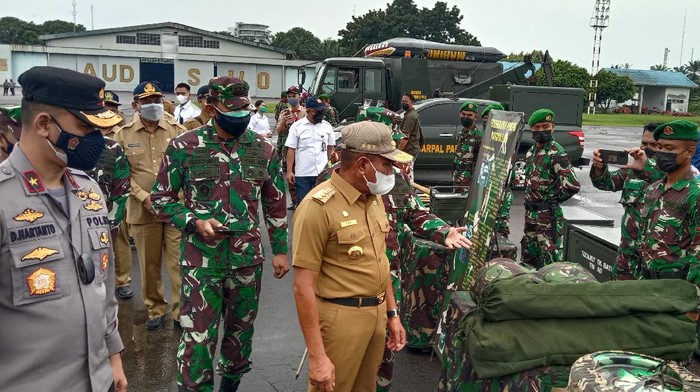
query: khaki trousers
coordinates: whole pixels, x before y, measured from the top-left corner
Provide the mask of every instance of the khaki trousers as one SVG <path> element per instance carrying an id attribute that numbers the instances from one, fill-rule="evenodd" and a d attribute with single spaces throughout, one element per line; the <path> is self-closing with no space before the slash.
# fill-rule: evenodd
<path id="1" fill-rule="evenodd" d="M 179 274 L 180 239 L 182 233 L 169 224 L 157 222 L 143 224 L 129 224 L 129 231 L 134 240 L 138 254 L 141 277 L 141 290 L 144 303 L 148 308 L 148 319 L 165 315 L 168 310 L 168 304 L 164 297 L 164 287 L 161 273 L 163 258 L 165 262 L 166 269 L 170 279 L 172 300 L 173 301 L 172 316 L 173 320 L 179 320 L 180 279 Z"/>
<path id="2" fill-rule="evenodd" d="M 386 342 L 386 327 L 387 323 L 386 308 L 386 302 L 377 306 L 360 308 L 334 304 L 319 299 L 317 303 L 319 311 L 319 319 L 325 352 L 335 367 L 335 385 L 334 392 L 376 392 L 376 378 L 382 359 Z M 308 383 L 308 392 L 315 392 L 319 390 Z"/>
<path id="3" fill-rule="evenodd" d="M 124 220 L 119 227 L 119 232 L 116 239 L 113 240 L 115 259 L 115 287 L 119 287 L 129 285 L 131 281 L 132 263 L 132 254 L 131 247 L 129 243 L 129 238 L 128 225 Z"/>

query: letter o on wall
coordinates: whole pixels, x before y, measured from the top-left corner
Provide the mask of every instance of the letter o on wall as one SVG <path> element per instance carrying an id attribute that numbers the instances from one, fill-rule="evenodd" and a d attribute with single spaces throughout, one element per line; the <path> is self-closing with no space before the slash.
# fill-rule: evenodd
<path id="1" fill-rule="evenodd" d="M 264 90 L 269 89 L 270 77 L 269 73 L 265 72 L 259 72 L 257 76 L 257 87 Z"/>

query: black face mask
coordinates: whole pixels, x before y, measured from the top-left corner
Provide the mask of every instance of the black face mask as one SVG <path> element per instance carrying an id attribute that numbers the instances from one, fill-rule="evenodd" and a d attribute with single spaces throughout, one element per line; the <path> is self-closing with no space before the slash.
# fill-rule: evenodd
<path id="1" fill-rule="evenodd" d="M 666 152 L 656 152 L 656 160 L 657 168 L 662 171 L 668 173 L 674 172 L 679 169 L 681 165 L 677 161 L 678 153 Z M 686 150 L 681 153 L 686 151 Z"/>
<path id="2" fill-rule="evenodd" d="M 222 130 L 236 138 L 240 137 L 246 130 L 250 121 L 250 114 L 240 117 L 235 117 L 227 115 L 223 113 L 216 109 L 216 121 Z"/>
<path id="3" fill-rule="evenodd" d="M 408 111 L 409 109 L 409 104 L 405 103 L 402 103 L 402 108 L 404 111 Z"/>
<path id="4" fill-rule="evenodd" d="M 324 113 L 322 112 L 316 112 L 312 117 L 312 123 L 314 124 L 318 124 L 322 122 L 324 117 Z"/>
<path id="5" fill-rule="evenodd" d="M 532 132 L 532 136 L 535 141 L 539 143 L 544 143 L 542 144 L 549 142 L 552 138 L 552 132 L 550 131 L 539 131 L 537 132 Z"/>
<path id="6" fill-rule="evenodd" d="M 645 146 L 644 150 L 647 157 L 648 158 L 654 158 L 656 154 L 656 151 L 651 149 L 652 148 L 646 147 Z"/>
<path id="7" fill-rule="evenodd" d="M 471 129 L 474 124 L 474 120 L 470 118 L 466 117 L 465 117 L 460 118 L 460 119 L 462 126 L 466 129 Z"/>

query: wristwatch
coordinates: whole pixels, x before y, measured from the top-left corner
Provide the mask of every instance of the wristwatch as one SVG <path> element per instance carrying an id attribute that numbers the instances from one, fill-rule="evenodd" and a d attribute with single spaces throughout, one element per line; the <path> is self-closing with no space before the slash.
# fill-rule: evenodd
<path id="1" fill-rule="evenodd" d="M 398 309 L 387 310 L 387 317 L 390 318 L 397 317 L 399 316 L 399 312 Z"/>
<path id="2" fill-rule="evenodd" d="M 194 218 L 187 222 L 184 232 L 192 234 L 196 232 L 196 224 L 199 219 L 198 218 Z"/>

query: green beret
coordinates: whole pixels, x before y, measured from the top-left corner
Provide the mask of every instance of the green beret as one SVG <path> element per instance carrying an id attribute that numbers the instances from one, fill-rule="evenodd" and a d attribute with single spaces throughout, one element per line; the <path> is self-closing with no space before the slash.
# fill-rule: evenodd
<path id="1" fill-rule="evenodd" d="M 553 122 L 555 118 L 555 113 L 549 109 L 544 108 L 534 111 L 530 117 L 528 123 L 530 127 L 538 123 L 545 122 Z"/>
<path id="2" fill-rule="evenodd" d="M 699 136 L 698 131 L 698 125 L 693 122 L 685 120 L 675 120 L 659 125 L 654 131 L 654 139 L 657 140 L 663 139 L 668 140 L 682 140 L 697 141 Z"/>
<path id="3" fill-rule="evenodd" d="M 505 109 L 501 103 L 492 103 L 486 107 L 482 113 L 482 117 L 487 116 L 490 112 L 492 110 L 503 110 Z"/>
<path id="4" fill-rule="evenodd" d="M 282 91 L 280 97 L 282 98 L 286 97 L 286 92 L 287 94 L 286 90 L 284 91 Z"/>
<path id="5" fill-rule="evenodd" d="M 474 102 L 467 101 L 461 104 L 459 111 L 468 111 L 477 112 L 478 110 L 478 104 Z"/>
<path id="6" fill-rule="evenodd" d="M 326 94 L 324 92 L 322 95 L 321 93 L 318 97 L 319 100 L 327 100 L 331 98 Z"/>

